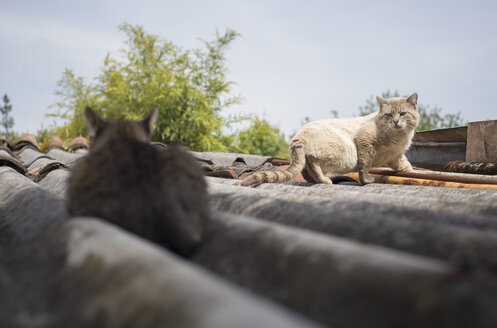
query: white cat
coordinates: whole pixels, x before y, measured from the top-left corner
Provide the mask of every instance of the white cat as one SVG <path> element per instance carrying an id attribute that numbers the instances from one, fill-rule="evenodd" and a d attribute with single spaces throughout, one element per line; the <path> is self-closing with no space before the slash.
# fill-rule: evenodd
<path id="1" fill-rule="evenodd" d="M 332 184 L 331 179 L 325 175 L 334 173 L 339 174 L 355 171 L 359 171 L 359 179 L 362 184 L 370 183 L 375 180 L 367 174 L 371 167 L 386 165 L 395 170 L 406 171 L 413 171 L 411 166 L 404 154 L 410 145 L 414 132 L 419 120 L 419 114 L 417 110 L 417 103 L 418 95 L 415 93 L 407 98 L 399 97 L 386 100 L 380 97 L 376 97 L 381 110 L 363 117 L 335 119 L 327 119 L 308 123 L 293 137 L 290 143 L 291 159 L 290 167 L 281 171 L 268 171 L 256 172 L 242 181 L 241 185 L 246 186 L 268 182 L 272 183 L 285 182 L 291 180 L 301 172 L 305 179 L 310 182 Z"/>

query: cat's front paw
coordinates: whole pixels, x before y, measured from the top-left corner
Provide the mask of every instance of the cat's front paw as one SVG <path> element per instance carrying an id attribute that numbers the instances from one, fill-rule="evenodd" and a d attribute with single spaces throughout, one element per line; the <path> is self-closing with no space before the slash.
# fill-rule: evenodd
<path id="1" fill-rule="evenodd" d="M 400 171 L 407 172 L 414 172 L 414 170 L 411 165 L 409 165 L 405 167 L 400 170 Z"/>
<path id="2" fill-rule="evenodd" d="M 359 182 L 363 185 L 373 183 L 375 179 L 374 178 L 374 177 L 366 173 L 359 173 Z"/>

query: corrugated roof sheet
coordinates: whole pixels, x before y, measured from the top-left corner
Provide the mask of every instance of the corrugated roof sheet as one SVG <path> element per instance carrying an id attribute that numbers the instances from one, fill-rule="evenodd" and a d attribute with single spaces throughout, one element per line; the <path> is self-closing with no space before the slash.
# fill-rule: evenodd
<path id="1" fill-rule="evenodd" d="M 181 259 L 167 251 L 96 218 L 69 218 L 64 197 L 70 168 L 86 151 L 84 147 L 71 154 L 57 145 L 43 154 L 28 136 L 23 146 L 14 151 L 0 150 L 0 158 L 10 158 L 0 162 L 0 290 L 0 323 L 2 327 L 132 326 L 137 327 L 306 327 L 322 325 L 333 327 L 495 327 L 497 323 L 497 204 L 497 191 L 386 184 L 358 185 L 354 183 L 327 185 L 293 182 L 282 184 L 264 184 L 256 188 L 241 187 L 237 179 L 245 172 L 261 169 L 274 169 L 287 162 L 256 155 L 193 153 L 201 159 L 207 174 L 225 174 L 229 179 L 207 177 L 212 221 L 207 234 L 197 252 L 187 259 Z"/>

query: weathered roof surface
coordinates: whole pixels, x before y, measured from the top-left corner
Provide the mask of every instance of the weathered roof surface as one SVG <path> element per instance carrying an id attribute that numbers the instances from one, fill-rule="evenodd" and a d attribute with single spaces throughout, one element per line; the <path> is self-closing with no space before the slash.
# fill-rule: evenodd
<path id="1" fill-rule="evenodd" d="M 8 166 L 13 168 L 22 174 L 26 174 L 26 169 L 24 165 L 17 159 L 16 155 L 12 153 L 10 149 L 6 147 L 0 146 L 0 166 Z"/>
<path id="2" fill-rule="evenodd" d="M 406 185 L 374 184 L 363 186 L 349 182 L 331 185 L 291 182 L 284 184 L 263 184 L 256 188 L 240 187 L 237 177 L 250 170 L 275 168 L 286 162 L 253 155 L 197 153 L 208 172 L 228 172 L 229 179 L 208 177 L 212 221 L 204 241 L 190 258 L 183 259 L 97 218 L 69 218 L 64 197 L 70 168 L 85 152 L 84 147 L 73 154 L 54 146 L 46 153 L 38 151 L 31 140 L 18 150 L 0 154 L 11 159 L 0 167 L 0 327 L 161 327 L 308 327 L 322 325 L 332 327 L 496 327 L 497 321 L 497 190 L 462 189 Z M 23 169 L 12 168 L 13 161 Z"/>
<path id="3" fill-rule="evenodd" d="M 250 294 L 181 259 L 165 250 L 99 220 L 90 218 L 69 219 L 64 198 L 63 189 L 69 171 L 55 168 L 38 183 L 7 166 L 0 168 L 0 302 L 0 327 L 234 327 L 312 327 L 317 326 L 271 302 Z"/>
<path id="4" fill-rule="evenodd" d="M 73 165 L 77 160 L 81 158 L 84 154 L 78 153 L 70 153 L 66 151 L 62 150 L 64 149 L 53 148 L 47 152 L 47 156 L 64 163 L 68 165 Z"/>
<path id="5" fill-rule="evenodd" d="M 466 142 L 467 138 L 467 132 L 468 126 L 458 126 L 460 127 L 445 128 L 441 129 L 429 130 L 416 132 L 416 133 L 413 139 L 415 141 L 423 141 L 446 142 Z"/>
<path id="6" fill-rule="evenodd" d="M 244 154 L 223 153 L 201 152 L 192 152 L 197 158 L 211 161 L 217 166 L 230 166 L 237 162 L 244 163 L 250 166 L 259 166 L 263 164 L 272 157 L 267 156 L 263 156 Z"/>

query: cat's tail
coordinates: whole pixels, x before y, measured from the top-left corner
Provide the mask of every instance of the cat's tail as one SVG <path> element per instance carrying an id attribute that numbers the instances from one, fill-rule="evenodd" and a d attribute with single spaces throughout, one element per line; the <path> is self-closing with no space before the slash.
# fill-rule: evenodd
<path id="1" fill-rule="evenodd" d="M 289 181 L 296 177 L 303 169 L 305 165 L 305 144 L 301 141 L 297 141 L 292 143 L 290 150 L 291 150 L 291 161 L 289 167 L 283 170 L 273 171 L 263 171 L 257 172 L 251 175 L 244 179 L 241 183 L 242 186 L 246 186 L 257 185 L 263 183 L 280 183 Z"/>

